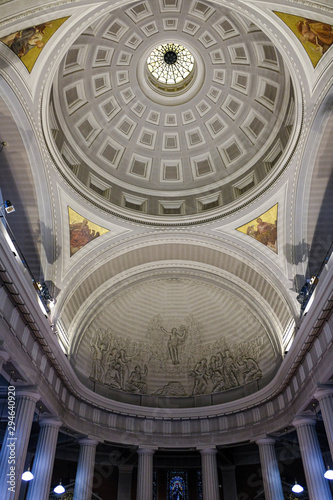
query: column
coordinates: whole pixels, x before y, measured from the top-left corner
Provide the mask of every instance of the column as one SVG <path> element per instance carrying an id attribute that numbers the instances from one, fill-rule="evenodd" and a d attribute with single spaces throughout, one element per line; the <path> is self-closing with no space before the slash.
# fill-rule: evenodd
<path id="1" fill-rule="evenodd" d="M 237 500 L 237 490 L 235 470 L 236 469 L 234 465 L 229 465 L 225 466 L 220 467 L 222 474 L 222 478 L 223 496 L 224 500 Z"/>
<path id="2" fill-rule="evenodd" d="M 319 402 L 322 416 L 328 441 L 332 458 L 333 460 L 333 387 L 327 386 L 329 387 L 324 387 L 320 388 L 315 392 L 314 396 Z"/>
<path id="3" fill-rule="evenodd" d="M 324 477 L 325 468 L 315 428 L 316 419 L 308 416 L 300 416 L 295 418 L 292 423 L 296 429 L 306 481 L 310 500 L 332 500 L 332 498 L 328 482 Z"/>
<path id="4" fill-rule="evenodd" d="M 201 456 L 202 472 L 203 494 L 203 500 L 220 500 L 219 490 L 218 477 L 217 462 L 216 458 L 217 452 L 216 448 L 208 448 L 200 450 Z"/>
<path id="5" fill-rule="evenodd" d="M 137 450 L 138 456 L 138 467 L 137 490 L 137 500 L 152 500 L 153 494 L 153 457 L 155 450 L 150 448 L 140 448 Z"/>
<path id="6" fill-rule="evenodd" d="M 86 438 L 79 441 L 80 445 L 80 450 L 76 475 L 73 500 L 91 500 L 92 493 L 93 479 L 95 461 L 96 447 L 99 442 L 94 440 Z"/>
<path id="7" fill-rule="evenodd" d="M 59 429 L 61 426 L 61 422 L 51 418 L 39 420 L 40 430 L 32 471 L 34 478 L 29 484 L 28 489 L 27 500 L 48 500 L 50 489 L 55 455 Z"/>
<path id="8" fill-rule="evenodd" d="M 131 491 L 132 475 L 133 465 L 119 465 L 118 468 L 119 472 L 118 481 L 117 500 L 131 500 Z"/>
<path id="9" fill-rule="evenodd" d="M 257 440 L 256 443 L 259 448 L 261 466 L 265 495 L 265 500 L 284 500 L 283 490 L 280 475 L 279 469 L 274 447 L 275 441 L 273 438 L 268 437 L 264 437 Z"/>
<path id="10" fill-rule="evenodd" d="M 13 409 L 14 416 L 8 413 L 14 420 L 9 420 L 4 439 L 0 455 L 0 496 L 1 500 L 17 500 L 19 493 L 24 464 L 31 430 L 36 403 L 40 398 L 39 394 L 33 391 L 20 389 L 15 391 L 15 405 Z M 15 428 L 10 425 L 11 421 L 15 423 Z"/>

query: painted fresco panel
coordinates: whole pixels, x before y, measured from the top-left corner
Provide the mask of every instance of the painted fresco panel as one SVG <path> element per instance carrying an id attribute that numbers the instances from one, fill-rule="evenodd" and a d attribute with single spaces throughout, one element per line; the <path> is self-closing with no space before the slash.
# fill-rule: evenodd
<path id="1" fill-rule="evenodd" d="M 314 67 L 315 67 L 323 55 L 333 44 L 333 26 L 324 22 L 284 13 L 278 12 L 274 13 L 290 28 L 300 41 L 308 54 Z"/>
<path id="2" fill-rule="evenodd" d="M 237 230 L 255 239 L 266 246 L 272 250 L 276 253 L 278 253 L 277 246 L 277 226 L 278 204 L 277 204 L 267 211 L 251 221 L 240 227 Z"/>
<path id="3" fill-rule="evenodd" d="M 1 38 L 0 40 L 8 46 L 21 60 L 29 71 L 31 71 L 40 53 L 43 49 L 50 38 L 57 30 L 69 17 L 64 17 L 20 30 Z"/>
<path id="4" fill-rule="evenodd" d="M 74 255 L 77 252 L 87 244 L 103 234 L 104 234 L 110 231 L 88 220 L 79 214 L 69 207 L 68 208 L 69 219 L 70 239 L 70 256 Z"/>

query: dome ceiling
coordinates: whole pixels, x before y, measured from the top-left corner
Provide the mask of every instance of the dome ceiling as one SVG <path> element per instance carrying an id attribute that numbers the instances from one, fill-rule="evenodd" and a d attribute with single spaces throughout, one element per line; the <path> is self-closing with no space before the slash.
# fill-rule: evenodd
<path id="1" fill-rule="evenodd" d="M 157 3 L 146 0 L 111 12 L 93 23 L 78 37 L 65 56 L 55 77 L 50 97 L 48 126 L 55 138 L 50 145 L 68 179 L 89 198 L 110 210 L 121 207 L 133 217 L 148 214 L 162 216 L 192 215 L 228 205 L 249 191 L 253 194 L 265 177 L 278 168 L 294 121 L 293 92 L 289 74 L 281 57 L 268 37 L 254 24 L 238 13 L 209 2 L 194 1 L 189 5 L 177 0 L 161 0 Z M 181 83 L 170 84 L 152 80 L 147 64 L 148 57 L 158 46 L 171 43 L 180 44 L 193 55 L 194 67 Z"/>

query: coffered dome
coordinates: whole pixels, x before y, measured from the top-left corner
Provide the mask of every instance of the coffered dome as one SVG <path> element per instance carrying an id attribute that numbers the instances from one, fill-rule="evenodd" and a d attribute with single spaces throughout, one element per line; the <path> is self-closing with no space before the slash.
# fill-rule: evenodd
<path id="1" fill-rule="evenodd" d="M 193 1 L 189 8 L 185 2 L 160 0 L 157 4 L 146 0 L 104 14 L 83 31 L 68 50 L 56 74 L 51 91 L 46 131 L 51 149 L 67 179 L 87 197 L 105 208 L 131 217 L 143 219 L 150 215 L 160 216 L 162 220 L 179 220 L 179 216 L 192 216 L 201 212 L 217 215 L 243 197 L 253 198 L 277 173 L 293 127 L 295 110 L 291 78 L 281 56 L 265 33 L 240 13 L 209 2 Z M 159 47 L 182 47 L 185 62 L 180 59 L 167 62 L 162 58 L 163 72 L 156 58 Z M 165 76 L 166 69 L 175 70 L 180 63 L 183 70 L 172 77 Z M 161 69 L 154 73 L 151 63 L 154 57 L 154 64 Z M 169 54 L 177 54 L 171 48 Z"/>

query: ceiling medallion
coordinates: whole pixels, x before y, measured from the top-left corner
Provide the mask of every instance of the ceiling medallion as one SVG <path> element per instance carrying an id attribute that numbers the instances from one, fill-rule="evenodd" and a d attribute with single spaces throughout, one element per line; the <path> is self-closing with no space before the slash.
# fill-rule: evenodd
<path id="1" fill-rule="evenodd" d="M 147 60 L 147 66 L 149 71 L 158 82 L 169 85 L 176 85 L 186 80 L 193 70 L 195 61 L 193 56 L 189 50 L 182 45 L 173 43 L 168 43 L 154 47 Z"/>

